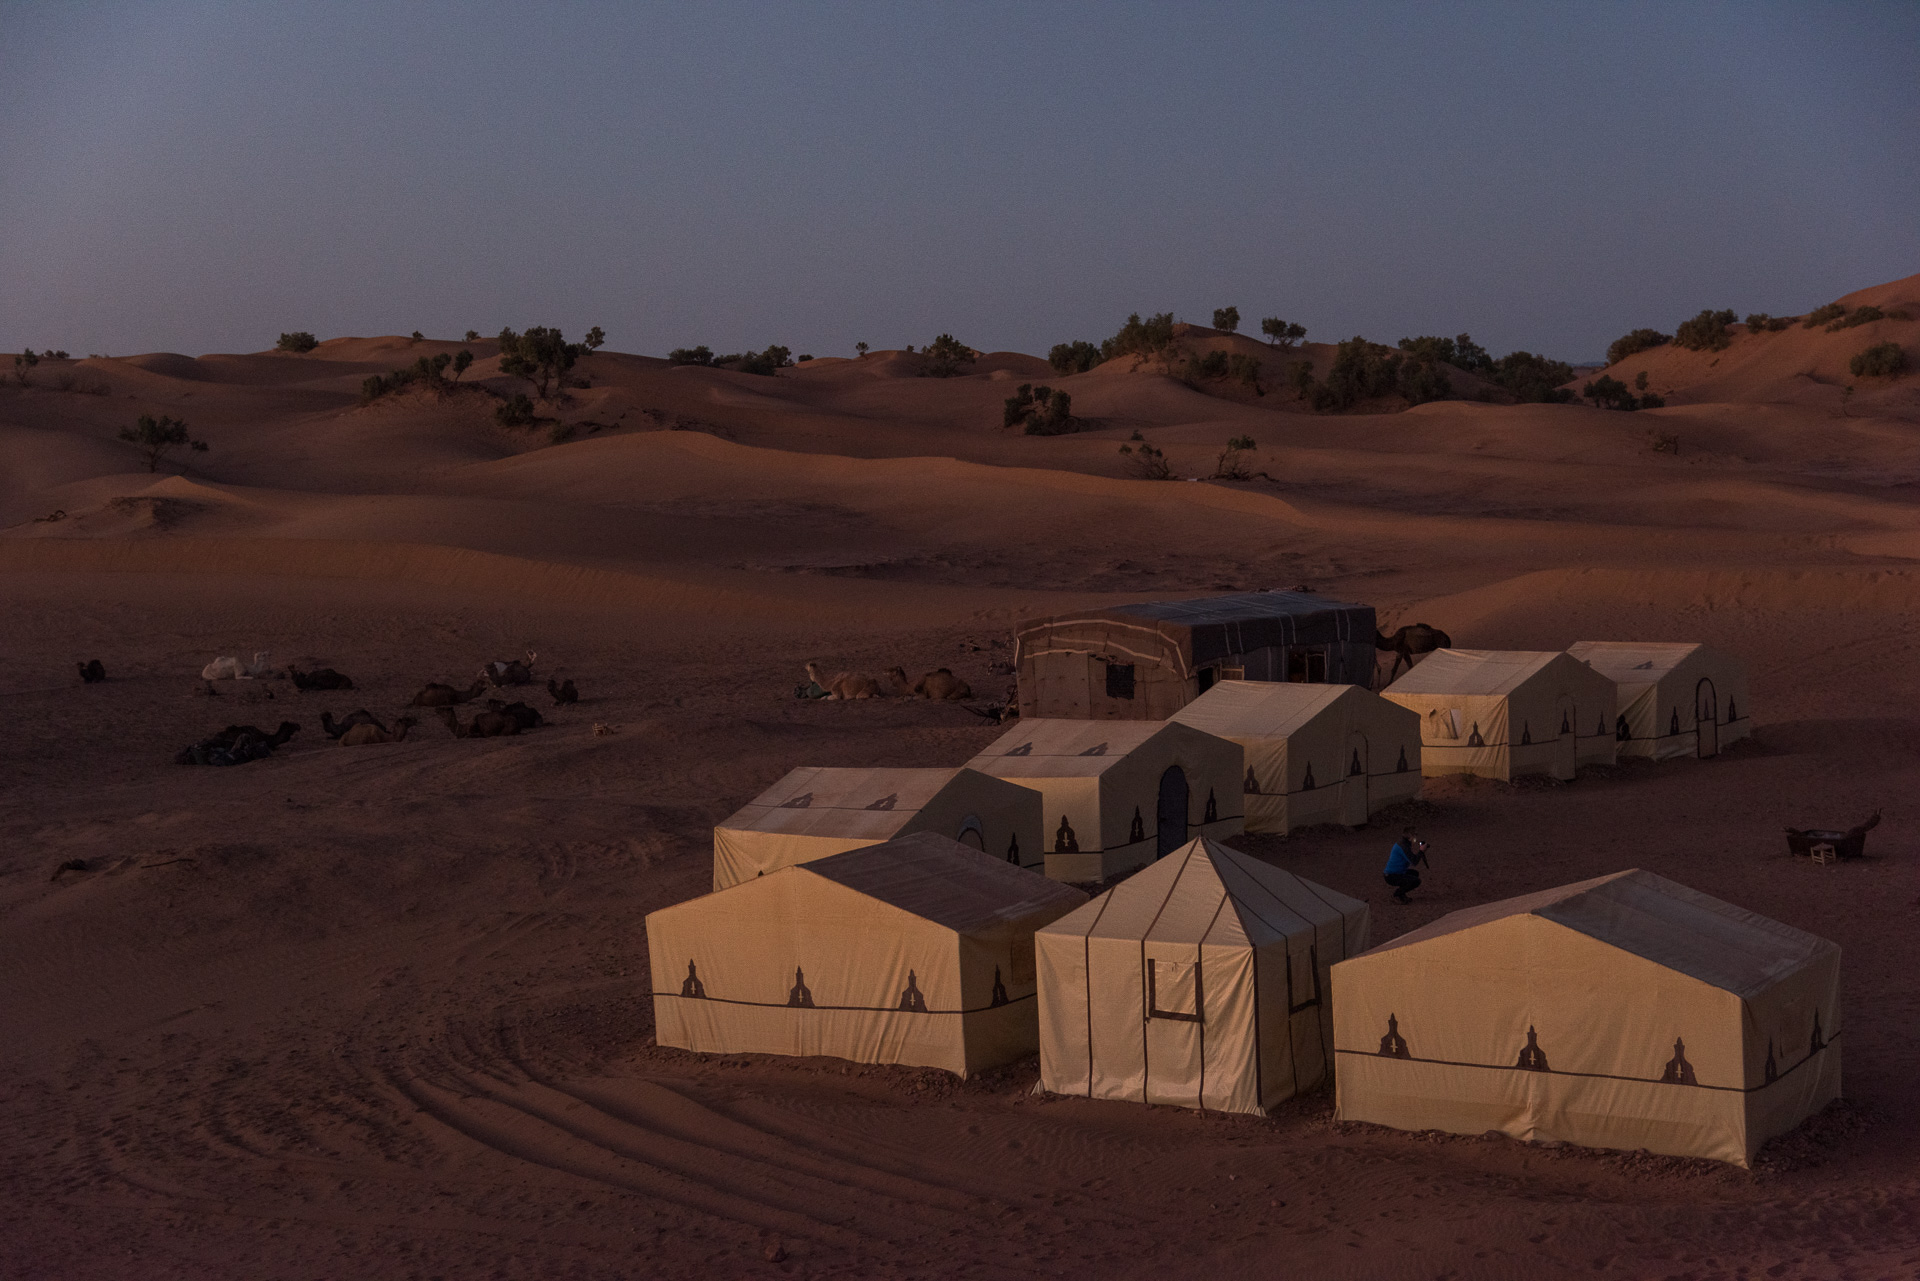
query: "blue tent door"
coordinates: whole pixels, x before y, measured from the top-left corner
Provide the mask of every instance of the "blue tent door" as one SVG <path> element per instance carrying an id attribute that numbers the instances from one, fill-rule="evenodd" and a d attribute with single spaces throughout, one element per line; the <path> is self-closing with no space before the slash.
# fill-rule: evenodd
<path id="1" fill-rule="evenodd" d="M 1184 772 L 1178 765 L 1167 768 L 1160 781 L 1157 811 L 1157 847 L 1156 858 L 1165 856 L 1185 844 L 1188 840 L 1189 794 Z"/>

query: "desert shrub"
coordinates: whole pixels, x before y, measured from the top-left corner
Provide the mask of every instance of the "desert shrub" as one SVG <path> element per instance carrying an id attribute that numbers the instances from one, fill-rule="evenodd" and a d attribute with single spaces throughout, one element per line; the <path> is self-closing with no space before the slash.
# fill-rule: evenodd
<path id="1" fill-rule="evenodd" d="M 536 326 L 518 334 L 510 328 L 503 328 L 498 336 L 501 358 L 500 368 L 503 373 L 524 378 L 535 385 L 540 399 L 548 399 L 550 386 L 556 382 L 564 386 L 565 375 L 587 350 L 583 345 L 567 343 L 560 329 Z"/>
<path id="2" fill-rule="evenodd" d="M 1229 356 L 1227 364 L 1226 376 L 1252 388 L 1259 394 L 1265 395 L 1258 382 L 1263 368 L 1263 362 L 1256 357 L 1237 353 Z"/>
<path id="3" fill-rule="evenodd" d="M 1718 351 L 1726 349 L 1733 340 L 1728 328 L 1737 318 L 1731 309 L 1719 310 L 1704 309 L 1693 318 L 1683 322 L 1677 327 L 1673 340 L 1674 345 L 1692 351 Z"/>
<path id="4" fill-rule="evenodd" d="M 500 404 L 495 411 L 495 419 L 501 426 L 512 427 L 528 426 L 536 422 L 533 402 L 523 393 L 515 393 Z"/>
<path id="5" fill-rule="evenodd" d="M 549 443 L 555 445 L 564 443 L 573 437 L 575 433 L 575 424 L 557 423 L 549 430 L 548 437 Z"/>
<path id="6" fill-rule="evenodd" d="M 1673 337 L 1648 328 L 1634 330 L 1611 343 L 1607 352 L 1608 365 L 1615 364 L 1633 355 L 1671 342 Z"/>
<path id="7" fill-rule="evenodd" d="M 1171 312 L 1153 315 L 1143 322 L 1138 312 L 1131 314 L 1118 332 L 1101 344 L 1100 352 L 1103 362 L 1127 355 L 1146 357 L 1157 355 L 1171 346 L 1174 340 L 1174 320 Z"/>
<path id="8" fill-rule="evenodd" d="M 1013 397 L 1007 398 L 1003 406 L 1003 427 L 1024 426 L 1025 435 L 1053 435 L 1064 434 L 1077 430 L 1080 424 L 1071 414 L 1071 397 L 1066 391 L 1022 383 Z"/>
<path id="9" fill-rule="evenodd" d="M 789 367 L 793 364 L 789 348 L 775 344 L 758 353 L 753 352 L 716 358 L 714 364 L 719 365 L 731 365 L 739 372 L 763 376 L 773 376 L 778 369 Z"/>
<path id="10" fill-rule="evenodd" d="M 1856 377 L 1892 377 L 1904 372 L 1908 364 L 1906 354 L 1899 344 L 1892 342 L 1883 342 L 1869 347 L 1852 357 L 1849 363 L 1850 373 Z"/>
<path id="11" fill-rule="evenodd" d="M 796 357 L 796 363 L 805 363 L 813 361 L 814 357 L 810 354 L 802 354 Z"/>
<path id="12" fill-rule="evenodd" d="M 869 344 L 863 341 L 855 343 L 858 358 L 863 359 L 870 349 Z"/>
<path id="13" fill-rule="evenodd" d="M 1212 317 L 1212 327 L 1217 330 L 1232 333 L 1237 331 L 1240 321 L 1240 317 L 1237 307 L 1230 306 L 1214 310 Z"/>
<path id="14" fill-rule="evenodd" d="M 444 390 L 444 373 L 454 359 L 450 354 L 443 352 L 431 357 L 421 356 L 411 365 L 384 375 L 373 375 L 362 381 L 362 403 L 368 403 L 411 386 L 418 386 Z"/>
<path id="15" fill-rule="evenodd" d="M 1129 473 L 1137 478 L 1149 480 L 1169 480 L 1176 479 L 1163 452 L 1145 441 L 1140 431 L 1133 432 L 1132 443 L 1122 445 L 1118 451 L 1126 461 L 1125 466 Z"/>
<path id="16" fill-rule="evenodd" d="M 1416 359 L 1449 364 L 1468 372 L 1489 376 L 1494 363 L 1485 349 L 1473 341 L 1469 333 L 1461 333 L 1455 337 L 1427 336 L 1400 339 L 1398 345 L 1399 349 Z"/>
<path id="17" fill-rule="evenodd" d="M 1777 317 L 1764 313 L 1749 313 L 1744 320 L 1750 333 L 1780 332 L 1788 328 L 1793 323 L 1794 317 Z"/>
<path id="18" fill-rule="evenodd" d="M 1449 398 L 1454 395 L 1452 385 L 1439 362 L 1401 358 L 1396 378 L 1396 390 L 1413 405 Z"/>
<path id="19" fill-rule="evenodd" d="M 1572 390 L 1562 390 L 1562 385 L 1573 378 L 1573 370 L 1569 364 L 1522 350 L 1510 353 L 1493 362 L 1489 375 L 1492 380 L 1522 403 L 1570 403 L 1574 398 Z"/>
<path id="20" fill-rule="evenodd" d="M 64 350 L 47 349 L 42 355 L 46 359 L 64 361 L 70 359 L 70 354 Z"/>
<path id="21" fill-rule="evenodd" d="M 1888 318 L 1888 313 L 1877 307 L 1870 305 L 1863 305 L 1825 326 L 1826 332 L 1834 332 Z"/>
<path id="22" fill-rule="evenodd" d="M 1188 378 L 1214 379 L 1226 377 L 1228 367 L 1228 352 L 1216 350 L 1191 356 L 1187 363 L 1187 374 Z"/>
<path id="23" fill-rule="evenodd" d="M 672 349 L 668 355 L 669 364 L 675 366 L 691 365 L 696 366 L 710 366 L 715 363 L 714 354 L 705 344 L 690 348 Z"/>
<path id="24" fill-rule="evenodd" d="M 1582 388 L 1581 395 L 1588 400 L 1597 408 L 1607 408 L 1630 411 L 1640 408 L 1640 403 L 1625 383 L 1608 375 L 1601 375 L 1598 379 L 1590 381 Z"/>
<path id="25" fill-rule="evenodd" d="M 1402 356 L 1400 352 L 1357 336 L 1340 343 L 1326 381 L 1314 390 L 1312 397 L 1315 408 L 1324 412 L 1348 408 L 1362 400 L 1397 392 Z"/>
<path id="26" fill-rule="evenodd" d="M 925 348 L 921 371 L 923 376 L 946 378 L 958 375 L 966 371 L 976 358 L 974 351 L 949 334 L 943 333 Z"/>
<path id="27" fill-rule="evenodd" d="M 581 345 L 585 347 L 589 353 L 596 351 L 605 344 L 605 335 L 603 329 L 598 326 L 593 326 L 586 334 Z"/>
<path id="28" fill-rule="evenodd" d="M 1810 329 L 1826 325 L 1846 315 L 1848 310 L 1843 303 L 1834 302 L 1815 309 L 1803 319 L 1803 327 Z"/>
<path id="29" fill-rule="evenodd" d="M 1310 361 L 1290 362 L 1288 376 L 1290 385 L 1300 398 L 1310 400 L 1317 384 L 1313 372 L 1313 367 Z"/>
<path id="30" fill-rule="evenodd" d="M 1665 401 L 1663 397 L 1652 393 L 1648 393 L 1639 397 L 1638 407 L 1642 409 L 1655 409 L 1665 407 Z"/>
<path id="31" fill-rule="evenodd" d="M 1064 375 L 1085 372 L 1101 363 L 1100 349 L 1091 343 L 1077 340 L 1071 343 L 1056 344 L 1049 350 L 1048 357 L 1049 364 L 1056 372 Z"/>
<path id="32" fill-rule="evenodd" d="M 15 379 L 20 387 L 24 388 L 30 384 L 33 370 L 40 362 L 40 357 L 30 349 L 26 349 L 14 358 L 13 363 Z"/>
<path id="33" fill-rule="evenodd" d="M 111 389 L 105 379 L 93 371 L 64 369 L 53 375 L 53 386 L 57 391 L 93 395 L 108 395 Z"/>
<path id="34" fill-rule="evenodd" d="M 464 333 L 464 341 L 471 343 L 479 340 L 480 336 L 477 331 L 470 329 Z"/>
<path id="35" fill-rule="evenodd" d="M 1245 480 L 1252 477 L 1246 466 L 1246 456 L 1258 446 L 1251 436 L 1230 437 L 1225 449 L 1218 456 L 1214 479 Z"/>
<path id="36" fill-rule="evenodd" d="M 134 426 L 122 429 L 118 438 L 134 445 L 146 458 L 150 472 L 156 472 L 160 462 L 177 449 L 186 448 L 196 452 L 206 452 L 209 447 L 205 441 L 191 439 L 187 422 L 166 416 L 141 415 Z"/>
<path id="37" fill-rule="evenodd" d="M 452 366 L 454 374 L 456 382 L 472 364 L 474 360 L 471 350 L 463 349 L 453 357 Z"/>
<path id="38" fill-rule="evenodd" d="M 275 347 L 276 352 L 305 353 L 314 350 L 318 345 L 318 341 L 312 333 L 304 331 L 284 332 L 280 334 Z"/>
<path id="39" fill-rule="evenodd" d="M 1270 345 L 1278 346 L 1283 350 L 1289 350 L 1306 336 L 1307 331 L 1305 327 L 1297 323 L 1289 322 L 1277 317 L 1268 317 L 1261 321 L 1261 332 L 1269 339 Z"/>

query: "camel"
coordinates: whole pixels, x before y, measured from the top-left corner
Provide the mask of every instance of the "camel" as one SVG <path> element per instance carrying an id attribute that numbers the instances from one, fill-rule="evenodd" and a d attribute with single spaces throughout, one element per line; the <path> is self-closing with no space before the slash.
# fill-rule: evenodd
<path id="1" fill-rule="evenodd" d="M 1391 637 L 1384 634 L 1376 634 L 1376 651 L 1392 651 L 1397 655 L 1388 679 L 1390 683 L 1396 676 L 1403 661 L 1411 671 L 1416 658 L 1438 649 L 1451 648 L 1451 638 L 1444 632 L 1423 622 L 1400 627 Z"/>
<path id="2" fill-rule="evenodd" d="M 364 708 L 351 712 L 344 720 L 337 722 L 333 720 L 330 712 L 322 712 L 321 723 L 324 732 L 331 738 L 337 740 L 348 730 L 357 725 L 372 725 L 387 733 L 387 727 Z"/>
<path id="3" fill-rule="evenodd" d="M 461 724 L 452 708 L 440 708 L 438 713 L 456 738 L 508 736 L 520 734 L 521 730 L 519 721 L 503 712 L 493 711 L 476 712 L 467 724 Z"/>
<path id="4" fill-rule="evenodd" d="M 107 680 L 103 665 L 97 658 L 84 663 L 76 663 L 80 676 L 84 683 L 98 683 Z"/>
<path id="5" fill-rule="evenodd" d="M 974 694 L 966 682 L 954 676 L 949 669 L 943 667 L 927 673 L 913 686 L 913 694 L 918 697 L 935 700 L 956 701 L 970 699 Z"/>
<path id="6" fill-rule="evenodd" d="M 298 691 L 353 690 L 355 686 L 351 678 L 331 668 L 323 668 L 305 674 L 295 667 L 288 666 L 287 675 Z"/>
<path id="7" fill-rule="evenodd" d="M 252 725 L 229 725 L 213 738 L 233 742 L 243 735 L 249 735 L 266 743 L 269 748 L 275 748 L 285 743 L 302 728 L 298 723 L 283 721 L 274 732 L 270 734 Z"/>
<path id="8" fill-rule="evenodd" d="M 340 736 L 339 743 L 344 747 L 397 743 L 404 741 L 410 728 L 418 723 L 413 717 L 401 717 L 396 721 L 393 731 L 386 731 L 376 724 L 366 723 L 352 725 Z"/>
<path id="9" fill-rule="evenodd" d="M 201 674 L 204 680 L 233 679 L 255 679 L 270 674 L 270 651 L 255 652 L 251 663 L 244 663 L 239 658 L 228 656 L 217 657 L 204 667 Z"/>
<path id="10" fill-rule="evenodd" d="M 809 661 L 806 668 L 809 679 L 827 691 L 826 698 L 831 699 L 863 699 L 883 697 L 883 690 L 879 683 L 871 678 L 843 672 L 831 677 L 824 677 L 817 664 Z"/>
<path id="11" fill-rule="evenodd" d="M 889 668 L 885 675 L 885 696 L 903 698 L 915 696 L 913 686 L 900 666 Z"/>
<path id="12" fill-rule="evenodd" d="M 555 706 L 578 703 L 579 696 L 574 681 L 570 678 L 558 684 L 550 677 L 546 686 Z"/>
<path id="13" fill-rule="evenodd" d="M 438 683 L 428 683 L 410 702 L 410 706 L 439 708 L 462 704 L 476 698 L 486 690 L 487 684 L 484 679 L 476 679 L 472 686 L 463 692 L 449 685 Z"/>
<path id="14" fill-rule="evenodd" d="M 176 763 L 184 765 L 230 766 L 265 758 L 278 746 L 290 739 L 301 727 L 296 723 L 284 722 L 270 735 L 257 727 L 231 725 L 184 750 L 175 756 Z"/>
<path id="15" fill-rule="evenodd" d="M 487 706 L 490 711 L 504 715 L 514 720 L 522 731 L 530 730 L 545 724 L 544 718 L 540 712 L 523 702 L 506 703 L 498 699 L 487 699 Z"/>
<path id="16" fill-rule="evenodd" d="M 532 670 L 538 655 L 534 650 L 528 648 L 524 661 L 519 659 L 489 662 L 481 671 L 480 677 L 495 687 L 510 685 L 525 685 L 532 681 Z"/>

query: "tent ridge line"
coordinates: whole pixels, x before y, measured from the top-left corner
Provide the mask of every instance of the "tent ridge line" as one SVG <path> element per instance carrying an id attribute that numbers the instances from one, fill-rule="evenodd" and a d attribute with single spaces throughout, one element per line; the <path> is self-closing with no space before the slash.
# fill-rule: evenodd
<path id="1" fill-rule="evenodd" d="M 966 1015 L 1005 1008 L 1025 1001 L 1037 999 L 1037 991 L 1013 998 L 1001 1004 L 959 1009 L 929 1009 L 922 1011 L 908 1011 L 896 1006 L 870 1006 L 817 1004 L 806 1007 L 796 1007 L 783 1002 L 763 1002 L 710 996 L 688 997 L 679 992 L 651 992 L 653 998 L 667 997 L 695 1001 L 774 1009 L 808 1009 L 817 1010 L 924 1014 L 929 1015 Z"/>
<path id="2" fill-rule="evenodd" d="M 1511 1072 L 1529 1072 L 1538 1075 L 1555 1075 L 1661 1085 L 1675 1085 L 1686 1088 L 1747 1094 L 1762 1091 L 1778 1083 L 1813 1059 L 1840 1038 L 1840 1032 L 1827 1037 L 1820 1050 L 1811 1052 L 1793 1065 L 1779 1072 L 1773 1081 L 1754 1086 L 1739 1086 L 1670 1082 L 1658 1077 L 1645 1078 L 1606 1073 L 1524 1068 L 1508 1064 L 1493 1064 L 1425 1058 L 1414 1056 L 1402 1059 L 1397 1056 L 1382 1056 L 1375 1050 L 1358 1050 L 1335 1047 L 1334 1053 L 1369 1058 L 1383 1058 L 1388 1061 L 1464 1067 Z"/>

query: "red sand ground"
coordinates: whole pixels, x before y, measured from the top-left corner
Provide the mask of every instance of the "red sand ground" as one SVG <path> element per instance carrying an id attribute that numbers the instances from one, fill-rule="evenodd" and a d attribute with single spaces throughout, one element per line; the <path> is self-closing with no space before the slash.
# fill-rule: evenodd
<path id="1" fill-rule="evenodd" d="M 1447 402 L 1392 415 L 1303 416 L 1288 396 L 1215 398 L 1142 367 L 1052 379 L 1033 358 L 1000 353 L 959 380 L 925 380 L 892 353 L 750 378 L 601 352 L 560 417 L 572 441 L 493 427 L 485 395 L 356 405 L 359 379 L 455 344 L 340 339 L 307 356 L 138 357 L 65 367 L 104 395 L 58 390 L 51 361 L 31 388 L 0 391 L 0 691 L 14 728 L 0 743 L 1 1272 L 22 1277 L 1752 1277 L 1877 1277 L 1919 1274 L 1920 978 L 1915 975 L 1920 591 L 1920 379 L 1860 390 L 1842 409 L 1833 362 L 1888 335 L 1920 356 L 1920 325 L 1889 321 L 1848 331 L 1742 335 L 1714 367 L 1686 352 L 1647 353 L 1672 407 L 1640 414 Z M 1384 831 L 1317 830 L 1242 846 L 1373 903 L 1376 942 L 1467 904 L 1637 865 L 1837 940 L 1845 950 L 1847 1101 L 1765 1153 L 1758 1169 L 1334 1125 L 1326 1092 L 1259 1119 L 1031 1096 L 1032 1060 L 975 1080 L 827 1060 L 705 1059 L 652 1046 L 642 915 L 708 887 L 711 824 L 795 764 L 956 764 L 998 732 L 958 708 L 911 702 L 801 704 L 789 696 L 807 658 L 865 671 L 947 665 L 990 695 L 1013 620 L 1075 603 L 1299 583 L 1444 627 L 1468 647 L 1557 647 L 1583 638 L 1703 639 L 1740 652 L 1752 665 L 1758 738 L 1717 760 L 1599 770 L 1567 786 L 1431 782 L 1418 813 L 1434 849 L 1431 888 L 1400 909 L 1378 881 Z M 584 699 L 523 738 L 459 742 L 431 719 L 401 745 L 341 751 L 319 732 L 319 711 L 396 713 L 425 680 L 457 680 L 531 645 Z M 1206 471 L 1229 435 L 1253 434 L 1264 480 L 1228 485 L 1124 480 L 1117 444 L 1138 428 L 1186 474 Z M 147 475 L 112 435 L 141 411 L 182 415 L 213 445 L 184 478 Z M 284 680 L 201 687 L 203 662 L 256 650 L 353 674 L 356 692 L 299 695 Z M 1042 440 L 999 431 L 999 401 L 1029 379 L 1067 385 L 1095 432 Z M 225 723 L 305 726 L 273 760 L 226 770 L 174 767 L 172 753 Z M 1849 824 L 1884 808 L 1867 863 L 1817 868 L 1787 857 L 1781 827 Z M 1920 278 L 1862 293 L 1889 307 L 1920 297 Z M 71 664 L 96 656 L 115 679 L 83 688 Z M 472 377 L 506 389 L 483 343 Z M 1678 457 L 1650 449 L 1651 427 L 1680 437 Z"/>

